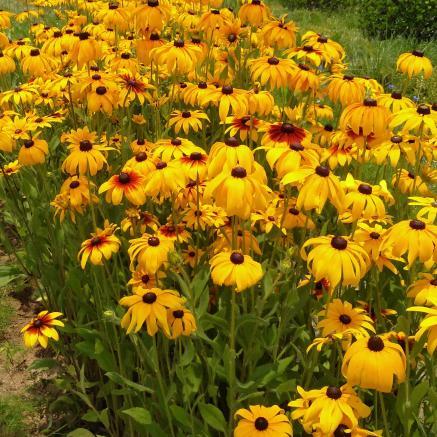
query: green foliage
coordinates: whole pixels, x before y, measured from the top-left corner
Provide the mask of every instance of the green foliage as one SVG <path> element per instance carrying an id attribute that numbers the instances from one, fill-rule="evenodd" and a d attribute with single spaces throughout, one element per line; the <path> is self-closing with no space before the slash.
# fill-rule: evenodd
<path id="1" fill-rule="evenodd" d="M 282 5 L 291 9 L 296 8 L 319 9 L 331 10 L 336 10 L 347 7 L 351 6 L 356 2 L 353 0 L 281 0 Z"/>
<path id="2" fill-rule="evenodd" d="M 28 401 L 18 397 L 6 396 L 0 398 L 0 435 L 3 437 L 16 437 L 28 435 L 28 423 L 26 419 L 33 410 L 34 408 L 32 404 Z"/>
<path id="3" fill-rule="evenodd" d="M 403 35 L 415 37 L 421 40 L 430 40 L 435 39 L 436 35 L 435 18 L 435 12 L 437 9 L 437 0 L 367 0 L 365 10 L 360 15 L 360 22 L 364 30 L 368 35 L 386 38 Z"/>

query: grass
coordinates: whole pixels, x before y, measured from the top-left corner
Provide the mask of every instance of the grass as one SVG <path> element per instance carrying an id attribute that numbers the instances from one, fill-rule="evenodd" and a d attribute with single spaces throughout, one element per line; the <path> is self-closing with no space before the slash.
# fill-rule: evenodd
<path id="1" fill-rule="evenodd" d="M 301 36 L 310 29 L 330 37 L 341 44 L 346 50 L 346 59 L 350 72 L 357 75 L 368 76 L 376 79 L 383 85 L 393 84 L 400 87 L 402 82 L 401 76 L 395 72 L 395 64 L 398 57 L 401 53 L 412 50 L 416 48 L 424 50 L 426 54 L 431 60 L 435 67 L 437 63 L 437 45 L 432 42 L 417 42 L 414 38 L 400 37 L 382 40 L 366 37 L 360 28 L 357 13 L 353 10 L 334 11 L 310 10 L 300 8 L 296 9 L 287 8 L 277 2 L 272 2 L 274 14 L 278 16 L 285 14 L 297 24 Z M 426 88 L 416 82 L 410 92 L 423 100 L 430 102 L 437 101 L 437 74 L 434 72 L 427 85 L 428 91 L 427 95 L 420 95 L 420 89 Z"/>
<path id="2" fill-rule="evenodd" d="M 0 397 L 0 435 L 3 437 L 16 437 L 28 435 L 29 425 L 26 420 L 27 417 L 34 412 L 34 406 L 31 402 L 20 397 L 12 396 L 5 397 Z"/>

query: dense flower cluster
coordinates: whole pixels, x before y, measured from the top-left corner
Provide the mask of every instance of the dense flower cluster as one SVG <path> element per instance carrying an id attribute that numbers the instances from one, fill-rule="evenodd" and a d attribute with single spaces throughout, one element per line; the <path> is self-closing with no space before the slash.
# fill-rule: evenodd
<path id="1" fill-rule="evenodd" d="M 196 364 L 206 372 L 226 379 L 226 400 L 219 399 L 215 385 L 197 388 L 229 414 L 229 431 L 237 437 L 292 436 L 292 426 L 315 436 L 380 436 L 374 412 L 382 408 L 385 436 L 389 432 L 383 394 L 411 386 L 411 367 L 421 369 L 422 380 L 437 346 L 437 248 L 436 203 L 437 107 L 427 102 L 414 103 L 403 91 L 388 92 L 376 80 L 351 74 L 343 47 L 326 36 L 310 31 L 302 34 L 288 17 L 275 18 L 264 0 L 248 0 L 235 9 L 222 7 L 222 1 L 130 0 L 121 2 L 36 0 L 35 8 L 17 15 L 0 12 L 0 99 L 1 192 L 18 215 L 38 207 L 49 208 L 55 220 L 49 224 L 49 246 L 62 242 L 51 257 L 64 257 L 64 239 L 73 244 L 62 279 L 66 290 L 77 282 L 87 291 L 103 336 L 113 331 L 100 319 L 109 307 L 118 329 L 135 338 L 122 349 L 109 345 L 121 370 L 129 366 L 123 360 L 153 360 L 146 365 L 161 366 L 159 355 L 190 345 L 183 360 L 194 360 L 195 348 L 212 347 L 225 336 L 224 365 L 216 368 L 205 354 Z M 26 346 L 60 339 L 53 326 L 62 327 L 61 313 L 42 312 L 23 329 Z M 297 348 L 302 381 L 276 392 L 267 374 Z M 432 76 L 432 64 L 421 51 L 401 54 L 395 66 L 407 81 Z M 65 314 L 69 325 L 79 327 L 86 320 L 76 299 L 45 291 L 42 300 Z M 248 353 L 269 323 L 275 325 L 274 346 Z M 264 366 L 265 384 L 252 385 L 256 362 Z M 363 401 L 368 389 L 381 393 L 372 411 Z M 395 289 L 397 294 L 399 321 L 395 311 L 383 307 Z M 253 339 L 237 340 L 246 323 L 253 327 Z M 269 407 L 250 401 L 271 390 Z M 30 32 L 19 39 L 13 30 L 25 22 Z M 54 24 L 45 23 L 44 11 L 55 8 Z M 326 372 L 330 375 L 323 387 L 312 376 Z M 168 435 L 175 435 L 167 407 Z M 186 385 L 196 385 L 194 374 L 188 373 Z M 295 324 L 301 310 L 306 326 Z M 405 312 L 409 298 L 417 304 Z M 211 427 L 222 432 L 220 419 Z M 147 356 L 151 341 L 156 355 Z M 280 409 L 289 402 L 291 415 Z M 423 414 L 416 403 L 415 419 Z M 413 312 L 426 313 L 425 318 L 415 317 Z M 210 426 L 205 410 L 199 412 Z M 97 349 L 91 357 L 99 362 Z"/>

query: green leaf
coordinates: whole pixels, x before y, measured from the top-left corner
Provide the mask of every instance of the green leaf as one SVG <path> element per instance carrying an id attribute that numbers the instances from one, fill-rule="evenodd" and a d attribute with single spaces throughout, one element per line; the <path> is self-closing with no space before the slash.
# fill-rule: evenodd
<path id="1" fill-rule="evenodd" d="M 94 437 L 94 434 L 84 428 L 78 428 L 74 430 L 67 434 L 67 437 Z"/>
<path id="2" fill-rule="evenodd" d="M 173 416 L 178 422 L 187 427 L 190 427 L 191 423 L 190 422 L 190 416 L 186 410 L 181 407 L 177 405 L 171 405 L 169 408 Z"/>
<path id="3" fill-rule="evenodd" d="M 47 369 L 51 369 L 57 366 L 58 364 L 56 360 L 52 359 L 37 359 L 32 362 L 32 363 L 28 368 L 28 370 Z"/>
<path id="4" fill-rule="evenodd" d="M 420 403 L 427 393 L 429 389 L 429 382 L 424 381 L 416 386 L 414 388 L 412 392 L 411 397 L 412 409 L 414 410 L 418 409 Z"/>
<path id="5" fill-rule="evenodd" d="M 151 389 L 143 385 L 134 382 L 117 373 L 118 372 L 106 372 L 105 375 L 112 381 L 120 385 L 124 385 L 129 387 L 135 390 L 141 392 L 145 392 L 151 393 L 155 392 Z"/>
<path id="6" fill-rule="evenodd" d="M 144 408 L 140 407 L 132 407 L 132 408 L 125 410 L 122 411 L 122 413 L 130 417 L 137 423 L 141 425 L 148 425 L 152 423 L 152 418 L 150 412 Z"/>
<path id="7" fill-rule="evenodd" d="M 199 403 L 199 410 L 202 417 L 205 422 L 214 429 L 218 431 L 225 432 L 226 422 L 222 412 L 218 408 L 211 404 Z"/>

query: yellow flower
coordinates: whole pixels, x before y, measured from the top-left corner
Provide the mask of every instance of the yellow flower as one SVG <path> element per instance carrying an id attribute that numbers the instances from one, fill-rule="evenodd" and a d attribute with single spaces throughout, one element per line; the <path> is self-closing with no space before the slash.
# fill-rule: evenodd
<path id="1" fill-rule="evenodd" d="M 238 16 L 243 23 L 248 23 L 252 26 L 259 27 L 269 19 L 270 15 L 270 10 L 263 1 L 259 0 L 248 0 L 239 8 Z"/>
<path id="2" fill-rule="evenodd" d="M 265 24 L 261 29 L 260 36 L 266 46 L 271 46 L 280 49 L 288 48 L 296 46 L 296 33 L 298 29 L 293 21 L 286 22 L 286 15 L 278 19 L 273 17 L 272 17 L 270 21 Z"/>
<path id="3" fill-rule="evenodd" d="M 425 104 L 421 104 L 416 108 L 410 108 L 404 109 L 393 115 L 393 116 L 390 122 L 390 128 L 393 129 L 403 126 L 401 130 L 402 133 L 414 132 L 418 133 L 421 131 L 425 134 L 431 133 L 433 136 L 437 135 L 437 130 L 436 126 L 437 120 L 437 111 L 431 111 L 431 107 Z"/>
<path id="4" fill-rule="evenodd" d="M 410 202 L 409 203 L 410 206 L 418 206 L 422 207 L 417 214 L 417 218 L 420 220 L 425 220 L 432 224 L 434 223 L 437 215 L 437 200 L 432 197 L 409 197 Z"/>
<path id="5" fill-rule="evenodd" d="M 398 92 L 394 92 L 390 94 L 382 94 L 376 97 L 379 104 L 388 108 L 392 113 L 396 113 L 404 109 L 410 108 L 414 107 L 414 104 L 409 98 L 402 96 L 402 94 Z"/>
<path id="6" fill-rule="evenodd" d="M 235 287 L 236 291 L 240 292 L 258 283 L 264 274 L 262 268 L 261 264 L 253 260 L 249 255 L 244 255 L 239 251 L 225 252 L 219 253 L 210 260 L 211 268 L 211 277 L 214 284 Z"/>
<path id="7" fill-rule="evenodd" d="M 387 129 L 388 121 L 390 117 L 390 112 L 386 107 L 378 105 L 378 103 L 375 99 L 367 98 L 362 102 L 353 103 L 345 108 L 341 115 L 340 121 L 340 125 L 343 130 L 350 128 L 357 135 L 362 135 L 367 136 L 372 134 L 375 135 L 381 135 L 385 133 Z"/>
<path id="8" fill-rule="evenodd" d="M 362 308 L 353 308 L 351 304 L 347 301 L 343 302 L 339 299 L 334 299 L 326 308 L 319 312 L 318 316 L 323 318 L 318 322 L 317 327 L 322 329 L 323 336 L 342 333 L 349 330 L 353 330 L 358 332 L 364 336 L 369 336 L 368 331 L 375 332 L 372 319 L 368 316 Z"/>
<path id="9" fill-rule="evenodd" d="M 58 341 L 60 336 L 54 327 L 57 326 L 63 327 L 64 323 L 56 319 L 63 314 L 59 312 L 54 312 L 50 313 L 46 310 L 38 313 L 38 315 L 22 328 L 21 331 L 24 341 L 26 347 L 33 347 L 38 342 L 43 348 L 47 348 L 49 338 Z"/>
<path id="10" fill-rule="evenodd" d="M 423 52 L 418 50 L 412 50 L 414 51 L 401 54 L 396 62 L 397 70 L 403 72 L 401 73 L 407 74 L 410 79 L 414 76 L 416 76 L 423 72 L 423 78 L 428 79 L 432 74 L 432 66 L 431 62 L 429 58 L 425 57 Z"/>
<path id="11" fill-rule="evenodd" d="M 402 383 L 405 379 L 406 375 L 406 358 L 404 352 L 400 346 L 378 335 L 374 335 L 368 338 L 358 338 L 347 350 L 343 360 L 342 369 L 342 373 L 350 385 L 357 385 L 365 389 L 374 389 L 378 391 L 387 393 L 391 391 L 394 383 L 393 378 L 396 377 L 398 383 Z"/>
<path id="12" fill-rule="evenodd" d="M 145 233 L 139 238 L 130 240 L 130 245 L 128 252 L 130 259 L 130 268 L 132 271 L 136 262 L 140 268 L 141 268 L 149 274 L 154 274 L 167 262 L 169 253 L 174 250 L 174 242 L 168 238 L 155 236 Z"/>
<path id="13" fill-rule="evenodd" d="M 145 322 L 147 326 L 147 332 L 150 336 L 154 336 L 160 327 L 168 337 L 171 335 L 169 325 L 167 319 L 167 309 L 178 306 L 183 303 L 183 299 L 178 295 L 176 291 L 166 289 L 152 288 L 150 289 L 138 289 L 134 290 L 134 294 L 130 296 L 126 296 L 120 299 L 119 304 L 128 307 L 128 310 L 121 320 L 120 326 L 124 329 L 126 329 L 126 333 L 137 332 L 141 329 Z"/>
<path id="14" fill-rule="evenodd" d="M 414 303 L 420 305 L 437 305 L 437 279 L 434 274 L 426 273 L 420 273 L 418 279 L 408 288 L 407 293 L 407 297 L 414 297 Z"/>
<path id="15" fill-rule="evenodd" d="M 436 256 L 437 250 L 437 226 L 429 224 L 417 219 L 412 220 L 404 220 L 394 225 L 388 229 L 381 246 L 381 251 L 387 250 L 395 256 L 402 257 L 406 252 L 409 268 L 417 258 L 423 263 L 429 261 Z"/>
<path id="16" fill-rule="evenodd" d="M 91 61 L 95 61 L 101 57 L 102 52 L 101 43 L 97 41 L 91 37 L 90 33 L 86 32 L 80 32 L 76 41 L 75 41 L 69 54 L 69 59 L 76 64 L 81 69 L 84 65 L 89 65 Z"/>
<path id="17" fill-rule="evenodd" d="M 235 417 L 239 417 L 239 421 L 234 431 L 233 437 L 264 437 L 268 436 L 275 437 L 289 437 L 293 435 L 291 424 L 284 411 L 279 406 L 275 405 L 271 407 L 267 407 L 259 405 L 250 405 L 249 410 L 245 409 L 240 409 L 235 413 Z"/>
<path id="18" fill-rule="evenodd" d="M 338 236 L 319 236 L 321 237 L 311 238 L 305 242 L 301 249 L 301 257 L 305 260 L 307 260 L 307 264 L 316 281 L 327 278 L 334 289 L 338 284 L 347 285 L 357 285 L 365 274 L 370 260 L 366 252 L 358 243 L 351 241 L 348 237 Z M 307 256 L 305 249 L 309 246 L 314 246 Z"/>
<path id="19" fill-rule="evenodd" d="M 29 139 L 24 140 L 23 145 L 20 149 L 18 155 L 18 160 L 19 164 L 25 166 L 39 164 L 43 163 L 48 152 L 48 143 L 44 140 L 38 138 L 38 134 Z"/>
<path id="20" fill-rule="evenodd" d="M 33 76 L 43 76 L 55 71 L 57 67 L 57 63 L 55 59 L 43 53 L 41 53 L 39 49 L 31 49 L 28 56 L 25 56 L 21 61 L 22 69 L 24 73 L 28 73 Z"/>
<path id="21" fill-rule="evenodd" d="M 191 128 L 195 133 L 205 128 L 202 124 L 202 120 L 209 120 L 208 116 L 203 112 L 198 110 L 190 111 L 184 111 L 174 110 L 171 115 L 168 124 L 170 128 L 172 125 L 177 135 L 182 129 L 187 136 Z"/>
<path id="22" fill-rule="evenodd" d="M 356 103 L 362 102 L 364 98 L 366 89 L 362 81 L 352 75 L 344 75 L 334 74 L 327 79 L 327 83 L 326 92 L 329 98 L 334 102 L 340 102 L 343 107 Z"/>
<path id="23" fill-rule="evenodd" d="M 181 336 L 190 336 L 197 328 L 195 319 L 192 313 L 188 309 L 181 305 L 177 305 L 167 310 L 167 319 L 169 327 L 170 333 L 170 338 L 175 339 Z"/>
<path id="24" fill-rule="evenodd" d="M 274 57 L 265 56 L 260 58 L 254 59 L 249 61 L 249 66 L 253 81 L 259 80 L 263 86 L 269 83 L 271 89 L 286 87 L 289 80 L 289 76 L 293 74 L 295 67 L 294 62 L 290 60 Z"/>
<path id="25" fill-rule="evenodd" d="M 420 323 L 420 328 L 415 336 L 417 342 L 427 330 L 428 331 L 427 350 L 431 356 L 437 348 L 437 299 L 432 302 L 434 306 L 430 308 L 418 306 L 407 308 L 407 311 L 414 311 L 426 313 L 427 315 Z"/>
<path id="26" fill-rule="evenodd" d="M 103 265 L 103 259 L 109 260 L 113 254 L 118 252 L 121 242 L 114 234 L 116 230 L 116 225 L 108 225 L 103 230 L 98 228 L 95 233 L 91 233 L 92 238 L 86 240 L 81 244 L 81 248 L 78 254 L 78 259 L 81 258 L 81 266 L 84 270 L 88 259 L 94 265 Z"/>

